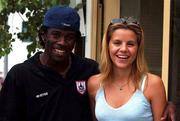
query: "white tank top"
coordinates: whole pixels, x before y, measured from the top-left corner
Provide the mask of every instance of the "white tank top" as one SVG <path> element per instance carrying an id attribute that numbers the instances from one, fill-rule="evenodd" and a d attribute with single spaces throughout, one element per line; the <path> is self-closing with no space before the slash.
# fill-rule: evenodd
<path id="1" fill-rule="evenodd" d="M 133 94 L 129 100 L 123 105 L 117 108 L 114 108 L 107 103 L 105 98 L 104 91 L 103 87 L 100 87 L 97 92 L 96 95 L 95 113 L 96 117 L 98 121 L 153 121 L 151 106 L 149 102 L 146 98 L 143 93 L 146 76 L 143 76 L 142 80 L 141 89 L 137 89 Z"/>

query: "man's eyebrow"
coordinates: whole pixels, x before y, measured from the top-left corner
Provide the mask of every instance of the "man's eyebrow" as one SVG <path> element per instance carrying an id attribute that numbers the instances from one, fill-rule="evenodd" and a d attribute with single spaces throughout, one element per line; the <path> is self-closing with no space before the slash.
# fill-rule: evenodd
<path id="1" fill-rule="evenodd" d="M 50 32 L 62 33 L 62 32 L 57 30 L 53 30 Z"/>

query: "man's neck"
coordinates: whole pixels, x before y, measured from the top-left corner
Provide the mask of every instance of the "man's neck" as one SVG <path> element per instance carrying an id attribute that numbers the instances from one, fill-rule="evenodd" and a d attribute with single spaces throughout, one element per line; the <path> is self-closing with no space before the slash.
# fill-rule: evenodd
<path id="1" fill-rule="evenodd" d="M 45 65 L 55 70 L 60 74 L 63 76 L 65 76 L 69 69 L 70 69 L 71 65 L 71 58 L 69 55 L 69 58 L 67 60 L 63 61 L 51 61 L 53 60 L 49 61 L 50 59 L 49 60 L 50 57 L 44 53 L 43 53 L 41 54 L 40 55 L 40 61 L 42 65 Z"/>

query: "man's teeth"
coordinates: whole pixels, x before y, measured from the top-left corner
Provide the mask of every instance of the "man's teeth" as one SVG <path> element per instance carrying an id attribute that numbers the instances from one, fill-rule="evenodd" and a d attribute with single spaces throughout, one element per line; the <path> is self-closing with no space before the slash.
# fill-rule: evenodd
<path id="1" fill-rule="evenodd" d="M 55 49 L 56 52 L 59 53 L 64 53 L 66 51 L 62 50 Z"/>

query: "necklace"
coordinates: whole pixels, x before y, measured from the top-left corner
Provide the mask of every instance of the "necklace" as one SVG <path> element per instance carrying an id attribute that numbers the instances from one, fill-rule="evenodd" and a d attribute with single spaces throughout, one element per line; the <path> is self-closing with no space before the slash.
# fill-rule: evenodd
<path id="1" fill-rule="evenodd" d="M 118 85 L 120 84 L 114 82 L 113 84 L 121 91 L 123 90 L 123 86 L 124 88 L 127 84 L 128 86 L 129 81 L 128 81 L 122 85 Z"/>

